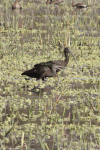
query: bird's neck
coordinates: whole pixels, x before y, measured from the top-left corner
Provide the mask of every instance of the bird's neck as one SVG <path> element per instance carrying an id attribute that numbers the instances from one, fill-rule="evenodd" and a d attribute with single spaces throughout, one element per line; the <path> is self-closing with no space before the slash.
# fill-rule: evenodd
<path id="1" fill-rule="evenodd" d="M 65 54 L 65 64 L 67 65 L 69 61 L 69 57 L 68 54 Z"/>

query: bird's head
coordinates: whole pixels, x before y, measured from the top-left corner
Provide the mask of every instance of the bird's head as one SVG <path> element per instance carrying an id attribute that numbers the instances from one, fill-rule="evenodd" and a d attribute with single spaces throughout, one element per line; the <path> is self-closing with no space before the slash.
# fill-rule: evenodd
<path id="1" fill-rule="evenodd" d="M 73 54 L 70 50 L 69 47 L 65 47 L 64 50 L 65 58 L 68 54 L 69 52 L 74 58 L 76 62 L 77 64 L 77 62 Z"/>
<path id="2" fill-rule="evenodd" d="M 66 53 L 70 53 L 70 51 L 69 47 L 65 47 L 64 50 L 65 55 Z"/>

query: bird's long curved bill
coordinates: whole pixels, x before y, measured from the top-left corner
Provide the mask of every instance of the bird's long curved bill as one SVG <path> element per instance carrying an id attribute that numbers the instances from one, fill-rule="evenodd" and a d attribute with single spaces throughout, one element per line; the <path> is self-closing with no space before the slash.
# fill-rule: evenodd
<path id="1" fill-rule="evenodd" d="M 74 58 L 76 62 L 77 63 L 76 59 L 71 51 L 69 49 L 69 52 Z"/>

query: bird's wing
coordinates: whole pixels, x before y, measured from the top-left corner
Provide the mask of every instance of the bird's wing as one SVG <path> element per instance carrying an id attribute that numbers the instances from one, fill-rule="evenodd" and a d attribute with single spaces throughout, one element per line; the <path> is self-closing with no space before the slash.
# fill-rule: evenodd
<path id="1" fill-rule="evenodd" d="M 34 65 L 35 68 L 39 68 L 40 67 L 48 65 L 47 64 L 47 62 L 44 62 Z"/>
<path id="2" fill-rule="evenodd" d="M 80 6 L 84 4 L 81 3 L 77 3 L 79 4 L 75 4 L 75 6 Z"/>

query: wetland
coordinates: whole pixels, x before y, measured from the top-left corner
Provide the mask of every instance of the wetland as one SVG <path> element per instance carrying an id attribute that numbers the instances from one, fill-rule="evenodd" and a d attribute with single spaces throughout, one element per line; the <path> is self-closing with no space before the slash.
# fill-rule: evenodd
<path id="1" fill-rule="evenodd" d="M 58 5 L 53 4 L 51 5 L 46 5 L 46 0 L 20 0 L 19 2 L 22 8 L 21 10 L 18 9 L 12 10 L 12 5 L 15 1 L 7 0 L 0 1 L 0 12 L 1 10 L 0 22 L 0 98 L 0 150 L 18 150 L 22 149 L 33 150 L 94 150 L 100 150 L 100 120 L 99 122 L 100 108 L 100 0 L 85 0 L 81 1 L 91 6 L 84 9 L 77 9 L 72 7 L 72 2 L 69 0 L 64 0 L 64 2 Z M 59 72 L 56 77 L 47 78 L 46 81 L 31 79 L 26 76 L 21 76 L 22 72 L 33 68 L 35 64 L 53 60 L 64 60 L 63 49 L 65 47 L 70 47 L 71 52 L 73 53 L 77 61 L 77 65 L 73 57 L 69 56 L 69 62 L 66 68 Z M 80 1 L 75 1 L 77 3 Z"/>

